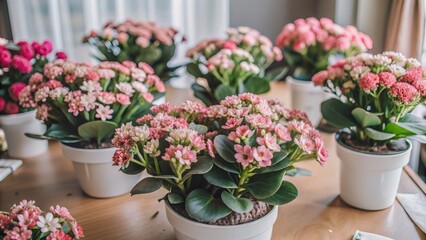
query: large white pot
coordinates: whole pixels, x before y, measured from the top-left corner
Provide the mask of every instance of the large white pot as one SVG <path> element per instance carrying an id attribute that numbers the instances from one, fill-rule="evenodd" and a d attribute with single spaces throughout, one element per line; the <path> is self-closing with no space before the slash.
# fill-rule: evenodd
<path id="1" fill-rule="evenodd" d="M 274 206 L 272 210 L 268 214 L 261 218 L 254 221 L 242 224 L 230 226 L 224 226 L 212 225 L 196 222 L 183 217 L 172 209 L 169 204 L 166 203 L 166 214 L 168 219 L 175 231 L 176 239 L 179 240 L 218 240 L 216 239 L 225 240 L 270 240 L 272 235 L 273 225 L 277 218 L 278 212 L 278 207 Z"/>
<path id="2" fill-rule="evenodd" d="M 306 112 L 309 118 L 312 122 L 314 126 L 318 126 L 322 118 L 321 109 L 320 110 L 321 103 L 325 98 L 325 94 L 321 87 L 314 85 L 312 81 L 308 81 L 298 80 L 288 75 L 287 80 L 289 84 L 291 93 L 291 105 L 293 109 L 297 109 L 301 111 Z"/>
<path id="3" fill-rule="evenodd" d="M 43 134 L 45 131 L 45 125 L 40 121 L 35 118 L 35 110 L 29 112 L 7 115 L 0 115 L 0 124 L 1 128 L 3 128 L 8 146 L 8 155 L 12 157 L 19 158 L 28 158 L 37 156 L 47 151 L 48 147 L 48 142 L 45 140 L 39 140 L 30 138 L 24 135 L 26 133 Z"/>
<path id="4" fill-rule="evenodd" d="M 141 174 L 131 175 L 124 174 L 120 171 L 118 166 L 112 166 L 112 158 L 116 148 L 96 149 L 85 149 L 72 147 L 64 144 L 61 144 L 64 156 L 72 160 L 76 176 L 81 187 L 85 193 L 93 197 L 102 198 L 109 198 L 129 193 L 136 183 L 139 181 Z"/>
<path id="5" fill-rule="evenodd" d="M 391 206 L 395 199 L 400 180 L 402 169 L 409 161 L 412 145 L 408 140 L 409 145 L 409 149 L 393 154 L 373 154 L 352 150 L 338 141 L 336 147 L 338 156 L 341 160 L 340 173 L 340 197 L 348 204 L 357 208 L 368 210 L 379 210 L 387 208 Z M 338 135 L 337 133 L 336 140 Z"/>

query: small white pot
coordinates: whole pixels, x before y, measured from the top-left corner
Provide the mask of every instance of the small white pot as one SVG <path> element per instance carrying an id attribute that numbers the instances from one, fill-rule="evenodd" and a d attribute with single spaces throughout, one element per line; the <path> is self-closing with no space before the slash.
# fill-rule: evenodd
<path id="1" fill-rule="evenodd" d="M 224 226 L 212 225 L 196 222 L 188 219 L 175 212 L 167 202 L 166 205 L 166 214 L 168 219 L 175 231 L 176 239 L 179 240 L 197 240 L 201 239 L 206 240 L 218 240 L 216 239 L 226 240 L 230 239 L 235 240 L 270 240 L 272 235 L 273 225 L 277 218 L 278 212 L 278 207 L 274 206 L 272 210 L 268 214 L 261 218 L 254 221 L 242 224 L 229 226 Z"/>
<path id="2" fill-rule="evenodd" d="M 0 126 L 3 128 L 8 146 L 8 154 L 10 157 L 21 158 L 28 158 L 37 156 L 47 151 L 48 147 L 48 141 L 44 140 L 33 139 L 26 136 L 25 137 L 25 133 L 43 134 L 45 131 L 45 125 L 40 121 L 35 118 L 35 110 L 29 112 L 7 115 L 0 115 Z"/>
<path id="3" fill-rule="evenodd" d="M 314 126 L 318 126 L 322 118 L 321 109 L 321 103 L 325 98 L 325 94 L 321 87 L 314 85 L 312 81 L 308 81 L 298 80 L 288 75 L 287 80 L 289 84 L 291 93 L 291 103 L 292 109 L 297 109 L 301 111 L 306 112 L 309 118 L 312 122 Z"/>
<path id="4" fill-rule="evenodd" d="M 112 158 L 116 148 L 96 149 L 86 149 L 71 147 L 62 143 L 61 145 L 64 156 L 72 160 L 76 176 L 81 187 L 85 193 L 93 197 L 100 198 L 109 198 L 129 193 L 136 183 L 139 181 L 141 174 L 131 175 L 124 174 L 120 171 L 118 166 L 112 166 Z"/>
<path id="5" fill-rule="evenodd" d="M 340 171 L 340 197 L 348 204 L 357 208 L 368 210 L 379 210 L 387 208 L 391 206 L 395 199 L 400 180 L 402 169 L 409 161 L 412 145 L 408 140 L 409 145 L 409 149 L 393 154 L 374 154 L 357 151 L 351 149 L 337 141 L 336 147 L 338 156 L 341 160 Z M 338 135 L 337 133 L 336 140 Z"/>

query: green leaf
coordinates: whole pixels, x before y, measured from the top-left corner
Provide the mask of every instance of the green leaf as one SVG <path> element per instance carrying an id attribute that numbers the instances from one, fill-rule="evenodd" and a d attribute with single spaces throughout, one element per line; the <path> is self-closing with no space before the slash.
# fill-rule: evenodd
<path id="1" fill-rule="evenodd" d="M 285 158 L 277 163 L 267 167 L 261 168 L 256 170 L 256 173 L 260 174 L 272 172 L 279 171 L 290 166 L 291 162 L 291 159 L 289 155 L 288 154 Z"/>
<path id="2" fill-rule="evenodd" d="M 384 141 L 392 138 L 396 135 L 394 134 L 388 133 L 375 130 L 375 129 L 370 128 L 366 128 L 365 131 L 366 135 L 372 139 L 375 140 L 380 141 Z"/>
<path id="3" fill-rule="evenodd" d="M 188 63 L 186 67 L 188 73 L 192 75 L 196 78 L 201 77 L 205 76 L 204 75 L 199 68 L 198 63 L 198 62 L 196 63 Z"/>
<path id="4" fill-rule="evenodd" d="M 221 195 L 222 200 L 225 204 L 228 207 L 233 211 L 239 213 L 245 213 L 249 212 L 253 209 L 253 205 L 252 201 L 246 198 L 237 198 L 227 191 L 223 191 Z"/>
<path id="5" fill-rule="evenodd" d="M 65 221 L 61 229 L 64 233 L 69 233 L 71 230 L 70 225 L 69 227 L 68 222 Z"/>
<path id="6" fill-rule="evenodd" d="M 221 157 L 217 156 L 216 157 L 212 159 L 212 160 L 215 165 L 216 166 L 228 172 L 237 174 L 239 173 L 238 168 L 237 166 L 229 163 L 223 160 Z"/>
<path id="7" fill-rule="evenodd" d="M 287 157 L 288 153 L 286 150 L 282 149 L 283 150 L 279 152 L 275 152 L 273 155 L 272 161 L 271 159 L 272 165 L 273 165 L 278 163 Z"/>
<path id="8" fill-rule="evenodd" d="M 130 193 L 132 194 L 130 195 L 141 194 L 150 193 L 155 191 L 162 187 L 162 180 L 157 178 L 152 177 L 148 177 L 143 179 L 134 186 Z"/>
<path id="9" fill-rule="evenodd" d="M 395 124 L 404 129 L 411 132 L 416 135 L 422 135 L 426 134 L 426 122 L 397 122 Z"/>
<path id="10" fill-rule="evenodd" d="M 322 102 L 321 107 L 321 111 L 323 116 L 327 121 L 329 123 L 334 126 L 338 128 L 344 128 L 354 126 L 356 125 L 354 121 L 355 120 L 352 115 L 351 113 L 351 109 L 346 105 L 339 100 L 334 98 L 332 98 Z"/>
<path id="11" fill-rule="evenodd" d="M 309 170 L 301 168 L 295 168 L 293 169 L 292 169 L 286 172 L 286 175 L 289 176 L 293 177 L 300 176 L 312 176 L 312 172 Z"/>
<path id="12" fill-rule="evenodd" d="M 399 126 L 397 123 L 391 122 L 385 126 L 384 132 L 389 133 L 395 134 L 398 135 L 403 135 L 408 136 L 416 134 L 408 130 L 403 127 Z"/>
<path id="13" fill-rule="evenodd" d="M 208 222 L 215 221 L 228 215 L 233 211 L 227 207 L 221 200 L 216 198 L 212 195 L 206 190 L 202 189 L 194 189 L 187 197 L 185 203 L 185 208 L 188 214 L 193 218 L 199 221 L 204 222 Z"/>
<path id="14" fill-rule="evenodd" d="M 245 86 L 244 92 L 248 92 L 258 94 L 266 93 L 266 92 L 270 91 L 270 83 L 267 79 L 256 76 L 253 76 L 245 81 L 244 84 L 244 88 Z"/>
<path id="15" fill-rule="evenodd" d="M 194 96 L 201 100 L 206 106 L 210 106 L 215 104 L 216 102 L 216 101 L 211 95 L 209 91 L 203 86 L 197 83 L 193 83 L 191 87 L 192 88 L 194 92 Z"/>
<path id="16" fill-rule="evenodd" d="M 131 175 L 135 175 L 141 173 L 145 168 L 140 165 L 133 162 L 129 162 L 128 166 L 125 168 L 121 168 L 120 170 L 124 173 Z"/>
<path id="17" fill-rule="evenodd" d="M 282 183 L 277 192 L 273 195 L 267 198 L 260 200 L 262 201 L 269 204 L 274 205 L 281 205 L 286 204 L 294 200 L 298 195 L 298 191 L 296 187 L 290 182 L 286 181 L 282 181 Z"/>
<path id="18" fill-rule="evenodd" d="M 273 195 L 280 187 L 285 171 L 281 170 L 282 171 L 278 171 L 269 173 L 262 174 L 258 174 L 252 177 L 249 182 L 244 187 L 257 199 L 264 199 L 269 197 Z"/>
<path id="19" fill-rule="evenodd" d="M 184 202 L 184 197 L 183 199 L 182 195 L 175 193 L 171 192 L 167 194 L 167 198 L 170 204 L 179 204 Z"/>
<path id="20" fill-rule="evenodd" d="M 236 162 L 234 148 L 233 150 L 234 143 L 230 140 L 229 140 L 227 136 L 223 135 L 217 135 L 214 140 L 214 144 L 215 148 L 218 153 L 223 159 L 229 163 L 234 163 Z"/>
<path id="21" fill-rule="evenodd" d="M 230 175 L 229 172 L 225 171 L 220 168 L 216 166 L 214 166 L 210 171 L 203 175 L 204 179 L 209 183 L 213 185 L 218 187 L 230 189 L 238 187 L 234 180 Z"/>
<path id="22" fill-rule="evenodd" d="M 117 128 L 117 124 L 115 122 L 107 121 L 92 121 L 81 125 L 78 128 L 78 134 L 84 139 L 88 141 L 95 139 L 96 139 L 97 143 L 101 143 L 101 141 L 110 136 L 114 133 L 115 128 Z"/>
<path id="23" fill-rule="evenodd" d="M 381 124 L 381 119 L 375 114 L 368 112 L 361 108 L 356 108 L 352 111 L 352 115 L 359 124 L 363 127 L 372 127 L 377 126 Z"/>
<path id="24" fill-rule="evenodd" d="M 266 72 L 265 78 L 269 80 L 270 81 L 276 81 L 281 79 L 288 73 L 289 69 L 287 66 L 281 66 L 283 67 L 278 67 Z"/>
<path id="25" fill-rule="evenodd" d="M 191 169 L 183 176 L 182 181 L 182 182 L 189 178 L 191 176 L 197 174 L 204 174 L 208 172 L 213 167 L 213 163 L 209 156 L 203 156 L 198 158 L 196 163 L 194 163 L 191 165 Z"/>
<path id="26" fill-rule="evenodd" d="M 221 84 L 216 88 L 214 92 L 214 97 L 215 95 L 216 100 L 220 101 L 224 99 L 228 96 L 232 96 L 232 95 L 236 94 L 235 90 L 229 86 L 224 84 Z"/>
<path id="27" fill-rule="evenodd" d="M 208 128 L 206 126 L 199 124 L 190 123 L 189 128 L 189 129 L 197 131 L 198 133 L 202 135 L 206 133 L 208 130 Z"/>

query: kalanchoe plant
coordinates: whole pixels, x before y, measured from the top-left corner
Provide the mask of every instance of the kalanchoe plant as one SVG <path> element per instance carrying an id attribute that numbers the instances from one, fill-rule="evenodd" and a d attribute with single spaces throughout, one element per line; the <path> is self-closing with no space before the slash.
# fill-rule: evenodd
<path id="1" fill-rule="evenodd" d="M 270 88 L 269 82 L 280 78 L 279 74 L 265 74 L 265 70 L 275 61 L 280 61 L 282 58 L 282 54 L 279 48 L 273 46 L 272 42 L 266 37 L 262 35 L 256 30 L 247 27 L 229 28 L 227 39 L 223 40 L 215 39 L 204 40 L 192 49 L 188 50 L 187 55 L 192 60 L 187 66 L 188 72 L 198 79 L 192 86 L 195 96 L 204 102 L 207 106 L 217 104 L 227 96 L 233 95 L 246 92 L 250 92 L 258 94 L 268 92 Z"/>
<path id="2" fill-rule="evenodd" d="M 49 211 L 45 212 L 35 205 L 35 201 L 22 200 L 19 204 L 15 204 L 11 207 L 9 212 L 0 212 L 0 238 L 6 240 L 24 239 L 27 240 L 51 240 L 58 239 L 69 240 L 84 238 L 83 229 L 70 213 L 67 208 L 58 205 L 49 207 Z"/>
<path id="3" fill-rule="evenodd" d="M 318 19 L 312 17 L 305 19 L 298 19 L 291 23 L 285 25 L 282 31 L 278 36 L 276 40 L 276 46 L 282 48 L 286 62 L 291 67 L 291 71 L 294 77 L 302 80 L 306 80 L 310 81 L 312 76 L 316 73 L 327 68 L 329 61 L 329 57 L 336 54 L 340 54 L 346 57 L 360 53 L 372 48 L 373 44 L 371 38 L 367 35 L 359 31 L 353 26 L 342 27 L 327 18 Z"/>
<path id="4" fill-rule="evenodd" d="M 132 62 L 126 61 L 121 64 L 117 62 L 103 62 L 95 67 L 87 64 L 77 63 L 69 61 L 58 60 L 48 64 L 44 67 L 43 74 L 37 73 L 30 77 L 29 84 L 22 92 L 20 96 L 20 104 L 24 107 L 37 107 L 37 118 L 44 121 L 47 126 L 47 132 L 42 136 L 29 134 L 29 136 L 47 139 L 53 138 L 65 143 L 84 142 L 95 143 L 98 147 L 103 143 L 108 143 L 112 136 L 115 128 L 126 122 L 134 120 L 148 111 L 151 106 L 152 101 L 164 95 L 165 89 L 164 83 L 154 73 L 153 69 L 147 64 L 142 62 L 137 65 Z"/>
<path id="5" fill-rule="evenodd" d="M 0 38 L 0 114 L 11 114 L 20 113 L 32 110 L 32 108 L 25 108 L 18 105 L 19 99 L 19 95 L 26 86 L 31 75 L 37 72 L 42 72 L 44 65 L 48 63 L 48 56 L 52 51 L 52 43 L 48 40 L 44 41 L 43 43 L 22 41 L 15 43 Z M 57 52 L 57 58 L 66 59 L 66 54 L 62 52 Z"/>
<path id="6" fill-rule="evenodd" d="M 426 83 L 424 69 L 416 59 L 406 57 L 400 53 L 394 52 L 385 52 L 377 55 L 363 53 L 340 61 L 315 75 L 312 81 L 317 85 L 324 86 L 337 97 L 326 101 L 322 103 L 322 112 L 325 119 L 331 124 L 341 128 L 348 128 L 351 132 L 351 142 L 354 147 L 381 147 L 393 140 L 410 137 L 426 143 L 426 121 L 409 113 L 419 104 L 424 104 L 426 100 Z"/>
<path id="7" fill-rule="evenodd" d="M 295 199 L 298 194 L 296 187 L 290 182 L 283 180 L 283 176 L 294 169 L 293 164 L 302 160 L 315 159 L 322 164 L 326 161 L 328 154 L 320 134 L 310 123 L 305 114 L 295 110 L 288 110 L 276 101 L 267 101 L 254 94 L 246 93 L 237 96 L 226 97 L 220 104 L 205 108 L 198 103 L 188 101 L 182 105 L 173 107 L 167 104 L 153 107 L 154 115 L 146 115 L 137 120 L 138 125 L 134 126 L 130 123 L 124 124 L 116 131 L 113 142 L 118 149 L 113 156 L 113 165 L 119 165 L 124 172 L 132 174 L 145 170 L 152 176 L 143 179 L 132 190 L 131 194 L 140 194 L 152 192 L 162 187 L 169 191 L 164 198 L 175 208 L 183 210 L 189 218 L 202 222 L 213 224 L 226 224 L 227 219 L 243 213 L 253 214 L 253 209 L 261 203 L 269 206 L 285 204 Z"/>
<path id="8" fill-rule="evenodd" d="M 156 74 L 164 81 L 176 76 L 175 71 L 181 66 L 170 66 L 170 61 L 174 55 L 177 45 L 185 41 L 184 36 L 179 35 L 177 30 L 173 28 L 160 27 L 153 22 L 139 22 L 127 20 L 123 22 L 116 24 L 109 22 L 105 25 L 101 32 L 98 33 L 94 31 L 84 37 L 83 42 L 96 46 L 100 54 L 97 59 L 101 61 L 116 61 L 121 62 L 126 61 L 132 61 L 137 63 L 142 62 L 146 62 L 154 68 Z"/>

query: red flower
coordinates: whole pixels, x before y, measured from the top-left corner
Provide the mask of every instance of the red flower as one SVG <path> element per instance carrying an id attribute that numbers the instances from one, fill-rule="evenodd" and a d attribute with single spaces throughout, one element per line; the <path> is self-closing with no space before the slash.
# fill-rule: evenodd
<path id="1" fill-rule="evenodd" d="M 12 59 L 12 66 L 16 69 L 23 73 L 28 73 L 32 71 L 32 66 L 28 60 L 22 56 L 18 55 L 14 55 Z"/>
<path id="2" fill-rule="evenodd" d="M 10 63 L 12 62 L 11 53 L 6 49 L 0 49 L 0 65 L 3 67 L 7 67 L 5 68 L 9 67 Z"/>
<path id="3" fill-rule="evenodd" d="M 64 52 L 61 51 L 56 53 L 56 58 L 59 59 L 67 60 L 67 54 Z"/>
<path id="4" fill-rule="evenodd" d="M 17 44 L 20 48 L 20 55 L 21 55 L 27 59 L 30 60 L 34 57 L 34 50 L 31 45 L 27 42 L 23 41 L 19 42 Z"/>
<path id="5" fill-rule="evenodd" d="M 19 108 L 17 104 L 12 102 L 7 102 L 5 107 L 4 112 L 7 114 L 15 114 L 19 112 Z"/>
<path id="6" fill-rule="evenodd" d="M 6 103 L 3 97 L 0 96 L 0 111 L 3 111 L 5 107 L 5 103 Z"/>
<path id="7" fill-rule="evenodd" d="M 21 82 L 15 82 L 17 83 L 13 83 L 9 88 L 9 92 L 10 96 L 14 101 L 18 101 L 19 100 L 19 96 L 22 91 L 26 86 L 26 84 Z"/>

